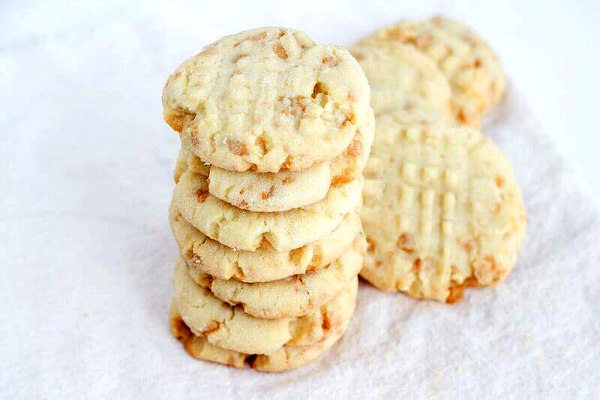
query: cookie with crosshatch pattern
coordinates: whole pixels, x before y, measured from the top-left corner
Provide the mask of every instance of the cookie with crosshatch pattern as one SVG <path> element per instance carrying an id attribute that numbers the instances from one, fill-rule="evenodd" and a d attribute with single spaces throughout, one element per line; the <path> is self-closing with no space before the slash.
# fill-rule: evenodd
<path id="1" fill-rule="evenodd" d="M 316 44 L 302 32 L 284 28 L 260 28 L 223 37 L 183 63 L 167 80 L 163 93 L 164 120 L 179 133 L 183 143 L 205 162 L 232 171 L 278 172 L 282 170 L 298 171 L 338 156 L 347 148 L 369 109 L 370 91 L 367 80 L 359 65 L 346 49 L 338 46 Z"/>
<path id="2" fill-rule="evenodd" d="M 504 279 L 513 266 L 526 228 L 526 216 L 521 195 L 508 160 L 494 144 L 474 129 L 464 126 L 450 127 L 444 124 L 405 124 L 391 113 L 378 117 L 376 139 L 365 173 L 364 205 L 360 214 L 369 246 L 361 276 L 381 290 L 404 292 L 412 297 L 450 302 L 458 301 L 465 287 L 493 285 Z"/>
<path id="3" fill-rule="evenodd" d="M 431 59 L 448 79 L 452 92 L 452 106 L 455 117 L 459 122 L 478 127 L 480 118 L 501 100 L 506 91 L 507 78 L 498 58 L 488 44 L 478 35 L 464 25 L 456 21 L 438 16 L 422 21 L 402 21 L 394 25 L 379 30 L 359 41 L 356 46 L 372 47 L 401 46 L 407 45 L 418 49 Z"/>

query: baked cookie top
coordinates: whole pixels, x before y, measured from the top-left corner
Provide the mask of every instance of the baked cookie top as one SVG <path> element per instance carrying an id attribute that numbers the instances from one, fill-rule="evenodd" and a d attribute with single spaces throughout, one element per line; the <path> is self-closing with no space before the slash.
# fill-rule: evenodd
<path id="1" fill-rule="evenodd" d="M 216 346 L 231 350 L 252 354 L 270 354 L 280 349 L 285 345 L 310 345 L 319 342 L 326 335 L 325 306 L 298 318 L 268 319 L 262 319 L 250 316 L 243 311 L 241 307 L 234 307 L 218 299 L 208 290 L 196 284 L 186 270 L 185 264 L 180 258 L 176 266 L 174 278 L 174 301 L 181 318 L 194 334 L 198 336 L 205 336 L 210 343 Z M 340 310 L 348 307 L 353 308 L 356 291 L 356 287 L 349 283 L 349 286 L 328 302 L 327 306 Z"/>
<path id="2" fill-rule="evenodd" d="M 395 110 L 407 102 L 412 102 L 419 107 L 424 104 L 435 109 L 442 114 L 451 115 L 451 90 L 447 79 L 437 66 L 428 56 L 411 46 L 389 41 L 379 41 L 374 44 L 370 42 L 360 42 L 350 50 L 352 54 L 359 62 L 371 86 L 371 103 L 376 115 Z"/>
<path id="3" fill-rule="evenodd" d="M 464 287 L 492 285 L 504 278 L 512 268 L 526 228 L 526 217 L 522 198 L 509 162 L 493 143 L 475 130 L 465 126 L 451 127 L 444 125 L 405 124 L 397 115 L 383 115 L 378 118 L 376 139 L 365 173 L 364 204 L 360 215 L 369 246 L 361 276 L 382 290 L 399 290 L 413 297 L 452 302 L 459 299 Z"/>
<path id="4" fill-rule="evenodd" d="M 183 63 L 167 80 L 163 93 L 164 118 L 173 129 L 179 132 L 183 143 L 205 162 L 232 171 L 276 172 L 286 169 L 296 171 L 336 157 L 349 145 L 369 106 L 370 97 L 368 82 L 356 60 L 342 47 L 327 45 L 317 45 L 302 32 L 283 28 L 259 28 L 222 38 Z"/>
<path id="5" fill-rule="evenodd" d="M 424 21 L 402 21 L 395 25 L 380 30 L 358 42 L 358 46 L 386 46 L 390 44 L 411 46 L 421 51 L 434 61 L 447 78 L 452 89 L 452 103 L 453 111 L 458 121 L 478 127 L 480 117 L 501 100 L 506 90 L 507 79 L 497 56 L 483 39 L 464 25 L 450 19 L 439 17 L 434 17 Z"/>

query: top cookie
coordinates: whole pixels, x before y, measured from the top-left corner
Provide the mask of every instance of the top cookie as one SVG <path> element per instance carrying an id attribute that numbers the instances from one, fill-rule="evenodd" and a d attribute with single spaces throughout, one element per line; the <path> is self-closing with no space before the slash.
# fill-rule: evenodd
<path id="1" fill-rule="evenodd" d="M 380 30 L 358 42 L 358 46 L 386 46 L 394 43 L 413 46 L 421 51 L 432 59 L 446 76 L 452 89 L 452 106 L 457 120 L 463 123 L 475 126 L 479 124 L 480 117 L 501 100 L 506 90 L 507 80 L 504 72 L 497 57 L 484 40 L 465 26 L 455 21 L 440 17 L 435 17 L 421 22 L 403 21 L 395 25 Z"/>
<path id="2" fill-rule="evenodd" d="M 317 45 L 302 32 L 283 28 L 260 28 L 220 39 L 183 63 L 169 78 L 163 92 L 164 118 L 171 127 L 180 133 L 183 143 L 205 162 L 232 171 L 277 172 L 281 170 L 302 170 L 316 163 L 329 160 L 341 154 L 350 143 L 369 107 L 370 95 L 368 82 L 356 60 L 342 47 Z"/>

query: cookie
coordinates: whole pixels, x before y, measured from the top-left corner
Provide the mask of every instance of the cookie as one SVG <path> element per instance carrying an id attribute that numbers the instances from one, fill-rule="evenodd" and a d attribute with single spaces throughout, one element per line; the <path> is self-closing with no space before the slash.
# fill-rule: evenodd
<path id="1" fill-rule="evenodd" d="M 369 246 L 361 276 L 381 290 L 401 291 L 413 297 L 450 302 L 458 301 L 465 287 L 493 285 L 505 278 L 512 268 L 526 228 L 526 217 L 522 198 L 509 162 L 494 144 L 475 130 L 466 126 L 450 127 L 443 125 L 407 125 L 388 115 L 378 117 L 376 139 L 365 173 L 364 205 L 360 214 Z"/>
<path id="2" fill-rule="evenodd" d="M 355 308 L 357 283 L 356 277 L 351 284 L 335 299 L 340 306 L 329 303 L 323 307 L 323 323 L 324 335 L 318 342 L 307 345 L 286 345 L 268 355 L 242 353 L 218 347 L 210 343 L 205 336 L 195 336 L 181 317 L 175 304 L 171 308 L 171 332 L 181 342 L 188 353 L 195 358 L 239 368 L 248 366 L 257 370 L 268 372 L 279 372 L 300 367 L 314 360 L 333 346 L 345 332 Z"/>
<path id="3" fill-rule="evenodd" d="M 421 22 L 403 21 L 393 26 L 378 31 L 359 42 L 359 46 L 388 46 L 389 44 L 413 46 L 421 51 L 434 61 L 447 78 L 452 89 L 452 107 L 457 120 L 462 123 L 478 126 L 481 117 L 501 100 L 506 90 L 507 80 L 501 65 L 496 55 L 482 38 L 465 26 L 455 21 L 440 17 L 435 17 Z"/>
<path id="4" fill-rule="evenodd" d="M 353 241 L 362 231 L 360 219 L 355 212 L 346 215 L 339 226 L 330 234 L 323 238 L 294 250 L 277 252 L 272 249 L 260 248 L 254 251 L 235 250 L 209 238 L 189 224 L 172 204 L 170 211 L 170 221 L 180 252 L 192 274 L 209 274 L 220 279 L 235 279 L 239 281 L 248 283 L 273 281 L 308 272 L 320 270 L 341 256 L 346 249 L 351 246 Z"/>
<path id="5" fill-rule="evenodd" d="M 274 212 L 285 211 L 309 205 L 323 199 L 331 186 L 338 186 L 352 180 L 362 173 L 367 161 L 374 135 L 374 127 L 375 123 L 372 110 L 368 110 L 368 115 L 350 144 L 342 154 L 331 161 L 318 164 L 302 171 L 282 171 L 278 173 L 234 172 L 211 166 L 209 173 L 209 192 L 216 197 L 239 208 L 257 212 Z"/>
<path id="6" fill-rule="evenodd" d="M 408 102 L 414 102 L 417 109 L 423 103 L 444 114 L 451 115 L 451 90 L 447 79 L 430 58 L 411 46 L 398 43 L 379 42 L 375 45 L 357 45 L 351 49 L 351 53 L 358 61 L 366 75 L 371 86 L 371 103 L 376 115 L 388 112 L 397 109 L 399 105 Z"/>
<path id="7" fill-rule="evenodd" d="M 330 307 L 339 313 L 344 307 L 351 307 L 350 300 L 355 297 L 356 283 L 352 284 L 320 309 L 316 310 L 298 318 L 270 319 L 260 319 L 246 314 L 241 307 L 233 307 L 216 298 L 210 291 L 197 285 L 188 273 L 183 260 L 179 259 L 176 266 L 174 280 L 174 301 L 181 318 L 195 335 L 205 337 L 209 343 L 222 348 L 250 354 L 270 354 L 280 349 L 285 345 L 309 345 L 317 343 L 325 337 L 328 323 L 327 311 Z M 345 293 L 353 291 L 354 295 L 349 296 Z"/>
<path id="8" fill-rule="evenodd" d="M 207 177 L 188 171 L 182 174 L 174 189 L 173 201 L 178 210 L 189 223 L 210 238 L 235 249 L 253 251 L 262 246 L 266 248 L 271 247 L 278 252 L 298 248 L 327 236 L 340 224 L 345 215 L 357 209 L 361 201 L 361 194 L 364 178 L 360 176 L 345 184 L 330 189 L 326 197 L 321 201 L 304 207 L 277 213 L 255 213 L 237 208 L 209 194 Z"/>
<path id="9" fill-rule="evenodd" d="M 353 244 L 340 257 L 325 268 L 318 271 L 300 275 L 296 275 L 280 280 L 261 283 L 245 283 L 234 279 L 226 280 L 215 278 L 210 275 L 196 272 L 194 268 L 188 270 L 195 282 L 201 286 L 210 290 L 216 297 L 233 306 L 240 305 L 247 314 L 260 318 L 274 319 L 295 317 L 299 317 L 319 308 L 333 297 L 357 276 L 362 266 L 364 253 L 366 252 L 366 242 L 362 234 L 355 239 Z"/>
<path id="10" fill-rule="evenodd" d="M 173 129 L 179 132 L 183 143 L 205 162 L 232 171 L 278 172 L 284 170 L 298 171 L 331 159 L 342 153 L 352 140 L 369 107 L 370 96 L 368 83 L 359 65 L 346 49 L 336 46 L 317 45 L 302 32 L 283 28 L 260 28 L 222 38 L 183 63 L 167 80 L 163 93 L 164 118 Z"/>

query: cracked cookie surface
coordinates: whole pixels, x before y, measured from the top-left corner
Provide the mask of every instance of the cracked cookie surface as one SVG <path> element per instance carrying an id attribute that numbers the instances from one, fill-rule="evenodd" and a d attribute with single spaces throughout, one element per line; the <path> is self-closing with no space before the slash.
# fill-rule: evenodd
<path id="1" fill-rule="evenodd" d="M 179 132 L 183 143 L 205 162 L 232 171 L 278 172 L 284 170 L 298 171 L 331 159 L 342 153 L 350 143 L 369 108 L 370 92 L 366 78 L 356 60 L 342 47 L 327 45 L 317 45 L 302 32 L 283 28 L 260 28 L 221 38 L 183 63 L 168 79 L 163 92 L 164 119 L 173 129 Z"/>
<path id="2" fill-rule="evenodd" d="M 413 297 L 451 302 L 458 301 L 465 287 L 493 285 L 503 279 L 512 268 L 526 228 L 526 217 L 522 198 L 509 162 L 494 144 L 475 130 L 464 126 L 406 124 L 393 115 L 378 116 L 376 139 L 365 173 L 364 204 L 360 215 L 369 246 L 361 276 L 382 290 L 401 291 Z"/>

